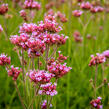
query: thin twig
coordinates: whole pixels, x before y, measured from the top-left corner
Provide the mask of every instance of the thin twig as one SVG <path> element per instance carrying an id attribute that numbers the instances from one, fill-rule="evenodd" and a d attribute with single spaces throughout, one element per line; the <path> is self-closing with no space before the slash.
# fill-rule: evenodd
<path id="1" fill-rule="evenodd" d="M 26 109 L 25 105 L 24 104 L 23 100 L 20 93 L 19 89 L 18 89 L 16 81 L 15 80 L 14 84 L 16 88 L 19 98 L 21 102 L 23 108 Z"/>
<path id="2" fill-rule="evenodd" d="M 38 93 L 40 88 L 40 83 L 39 85 L 35 92 L 33 99 L 32 99 L 30 104 L 29 105 L 28 109 L 30 109 L 31 105 L 33 105 L 35 99 Z"/>

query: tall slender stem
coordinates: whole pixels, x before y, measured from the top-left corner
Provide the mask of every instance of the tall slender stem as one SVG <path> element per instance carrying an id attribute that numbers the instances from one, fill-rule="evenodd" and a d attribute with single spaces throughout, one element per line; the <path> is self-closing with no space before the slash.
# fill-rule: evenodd
<path id="1" fill-rule="evenodd" d="M 38 66 L 38 69 L 40 69 L 40 58 L 38 56 L 38 64 L 37 62 Z"/>
<path id="2" fill-rule="evenodd" d="M 23 100 L 20 93 L 19 89 L 18 89 L 16 81 L 15 80 L 14 84 L 16 88 L 18 95 L 22 105 L 23 109 L 27 109 L 26 108 L 24 104 Z"/>
<path id="3" fill-rule="evenodd" d="M 29 105 L 28 109 L 30 109 L 33 104 L 36 97 L 38 93 L 40 88 L 40 84 L 39 83 L 37 90 L 36 88 L 35 93 L 33 99 L 32 99 L 30 104 Z"/>
<path id="4" fill-rule="evenodd" d="M 95 74 L 94 87 L 94 98 L 96 98 L 96 91 L 97 87 L 96 89 L 97 78 L 98 70 L 98 66 L 96 64 Z"/>
<path id="5" fill-rule="evenodd" d="M 25 80 L 24 67 L 24 51 L 22 47 L 22 67 L 23 79 L 23 80 L 25 84 Z"/>
<path id="6" fill-rule="evenodd" d="M 46 57 L 45 70 L 47 71 L 48 58 L 49 51 L 49 47 L 46 43 Z"/>
<path id="7" fill-rule="evenodd" d="M 34 61 L 34 57 L 33 55 L 31 59 L 32 63 L 32 70 L 36 69 L 35 68 Z"/>
<path id="8" fill-rule="evenodd" d="M 4 32 L 3 30 L 6 40 L 8 40 L 7 28 L 6 19 L 3 15 L 4 23 Z"/>

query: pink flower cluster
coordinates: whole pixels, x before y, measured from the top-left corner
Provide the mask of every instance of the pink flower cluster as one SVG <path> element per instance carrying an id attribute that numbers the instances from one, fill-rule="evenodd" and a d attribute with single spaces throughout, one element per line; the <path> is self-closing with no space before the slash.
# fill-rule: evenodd
<path id="1" fill-rule="evenodd" d="M 19 12 L 21 17 L 26 21 L 27 21 L 27 14 L 25 10 L 22 10 Z"/>
<path id="2" fill-rule="evenodd" d="M 48 71 L 53 74 L 54 74 L 56 78 L 59 78 L 63 76 L 68 73 L 71 69 L 71 67 L 67 67 L 65 62 L 63 65 L 59 63 L 53 62 L 53 64 L 52 62 L 50 66 L 48 66 Z"/>
<path id="3" fill-rule="evenodd" d="M 11 43 L 17 46 L 21 47 L 26 50 L 28 47 L 27 42 L 29 38 L 28 34 L 26 34 L 22 33 L 22 34 L 19 35 L 21 36 L 15 35 L 11 36 L 10 41 L 11 39 Z"/>
<path id="4" fill-rule="evenodd" d="M 68 22 L 67 21 L 67 17 L 66 19 L 65 14 L 62 14 L 59 10 L 57 13 L 57 17 L 59 18 L 62 23 Z"/>
<path id="5" fill-rule="evenodd" d="M 62 33 L 61 35 L 55 34 L 51 34 L 45 33 L 43 37 L 45 43 L 49 45 L 58 44 L 56 45 L 61 45 L 65 44 L 65 43 L 68 38 L 68 36 L 64 36 Z"/>
<path id="6" fill-rule="evenodd" d="M 38 2 L 31 0 L 25 0 L 24 4 L 24 8 L 27 9 L 34 9 L 38 10 L 42 7 L 41 6 Z"/>
<path id="7" fill-rule="evenodd" d="M 3 29 L 1 25 L 0 26 L 0 34 L 3 30 Z"/>
<path id="8" fill-rule="evenodd" d="M 0 15 L 5 15 L 3 14 L 7 13 L 8 9 L 8 4 L 2 4 L 0 7 Z"/>
<path id="9" fill-rule="evenodd" d="M 45 16 L 44 21 L 43 23 L 43 21 L 39 22 L 39 24 L 38 25 L 31 23 L 30 24 L 24 23 L 21 27 L 20 25 L 20 29 L 19 31 L 20 35 L 19 36 L 17 35 L 11 36 L 10 41 L 11 39 L 11 43 L 28 51 L 29 58 L 30 57 L 34 55 L 35 56 L 39 56 L 44 52 L 46 47 L 45 48 L 45 44 L 49 45 L 50 46 L 55 44 L 57 45 L 61 45 L 65 44 L 66 41 L 68 37 L 63 35 L 64 34 L 59 35 L 57 32 L 61 31 L 61 28 L 56 21 L 54 16 L 52 16 L 48 15 L 50 16 Z"/>
<path id="10" fill-rule="evenodd" d="M 4 54 L 1 54 L 0 57 L 0 65 L 2 66 L 7 65 L 11 63 L 11 61 L 10 57 L 6 57 L 8 56 Z"/>
<path id="11" fill-rule="evenodd" d="M 107 50 L 103 52 L 102 55 L 106 57 L 107 58 L 109 58 L 109 50 Z"/>
<path id="12" fill-rule="evenodd" d="M 103 109 L 103 107 L 101 103 L 101 99 L 103 98 L 99 97 L 98 98 L 91 101 L 90 103 L 92 106 L 93 107 L 97 109 Z"/>
<path id="13" fill-rule="evenodd" d="M 104 56 L 101 54 L 97 53 L 96 56 L 92 55 L 91 54 L 91 59 L 89 65 L 90 66 L 94 66 L 105 62 L 106 60 L 105 56 Z"/>
<path id="14" fill-rule="evenodd" d="M 80 42 L 81 44 L 82 40 L 83 40 L 79 31 L 75 31 L 73 34 L 75 42 Z"/>
<path id="15" fill-rule="evenodd" d="M 9 76 L 11 76 L 13 79 L 14 80 L 16 81 L 19 75 L 22 71 L 22 69 L 20 69 L 17 67 L 15 67 L 12 65 L 10 70 L 7 71 Z"/>
<path id="16" fill-rule="evenodd" d="M 103 10 L 105 9 L 100 6 L 93 7 L 93 5 L 90 10 L 92 13 L 100 12 L 105 11 Z"/>
<path id="17" fill-rule="evenodd" d="M 44 100 L 41 105 L 41 109 L 47 109 L 47 100 Z M 52 107 L 52 104 L 50 104 L 50 107 Z"/>
<path id="18" fill-rule="evenodd" d="M 28 75 L 31 80 L 32 81 L 37 84 L 37 83 L 44 84 L 50 82 L 50 80 L 55 76 L 53 74 L 46 72 L 48 71 L 40 70 L 36 70 L 38 71 L 32 70 L 34 71 L 30 71 L 30 73 Z"/>
<path id="19" fill-rule="evenodd" d="M 44 24 L 43 27 L 44 31 L 45 31 L 54 32 L 52 33 L 60 32 L 62 29 L 58 24 L 56 21 L 54 16 L 48 15 L 49 16 L 45 16 L 44 20 Z"/>
<path id="20" fill-rule="evenodd" d="M 53 83 L 46 83 L 48 84 L 43 84 L 40 86 L 42 90 L 39 90 L 39 94 L 43 95 L 44 94 L 48 95 L 53 96 L 57 94 L 56 88 L 57 84 L 56 83 L 52 84 Z"/>
<path id="21" fill-rule="evenodd" d="M 92 8 L 91 7 L 92 5 L 88 2 L 82 2 L 80 6 L 80 8 L 88 10 Z"/>
<path id="22" fill-rule="evenodd" d="M 79 10 L 76 10 L 72 11 L 73 16 L 78 17 L 80 17 L 82 15 L 83 11 Z"/>
<path id="23" fill-rule="evenodd" d="M 80 6 L 80 8 L 87 10 L 90 10 L 90 12 L 95 13 L 104 11 L 104 8 L 100 6 L 93 6 L 91 3 L 87 2 L 82 2 Z"/>
<path id="24" fill-rule="evenodd" d="M 50 2 L 47 4 L 46 4 L 45 8 L 48 10 L 54 6 L 56 4 L 52 1 Z"/>
<path id="25" fill-rule="evenodd" d="M 28 54 L 31 58 L 32 55 L 38 56 L 42 55 L 40 54 L 43 53 L 45 49 L 45 43 L 39 39 L 37 38 L 32 38 L 32 37 L 28 40 L 27 45 L 29 49 L 28 50 Z"/>
<path id="26" fill-rule="evenodd" d="M 62 53 L 61 55 L 61 51 L 58 51 L 59 57 L 56 59 L 60 62 L 59 63 L 65 62 L 63 61 L 67 60 L 67 57 L 65 55 L 64 57 Z"/>
<path id="27" fill-rule="evenodd" d="M 22 33 L 26 33 L 30 34 L 35 31 L 37 31 L 38 28 L 36 24 L 31 23 L 29 24 L 25 23 L 21 26 L 20 27 L 19 33 L 21 34 Z"/>

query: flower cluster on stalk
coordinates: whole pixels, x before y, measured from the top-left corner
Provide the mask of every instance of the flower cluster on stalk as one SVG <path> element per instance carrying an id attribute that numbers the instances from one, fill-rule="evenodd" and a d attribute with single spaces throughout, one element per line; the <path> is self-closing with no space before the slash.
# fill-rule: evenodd
<path id="1" fill-rule="evenodd" d="M 99 97 L 98 98 L 93 100 L 90 102 L 91 106 L 97 109 L 103 109 L 103 108 L 101 100 L 103 98 Z"/>
<path id="2" fill-rule="evenodd" d="M 33 81 L 36 85 L 37 83 L 44 84 L 50 82 L 50 80 L 55 76 L 53 74 L 46 72 L 48 71 L 42 70 L 37 70 L 39 71 L 32 70 L 34 71 L 30 71 L 28 74 L 29 78 L 30 76 L 31 81 Z"/>
<path id="3" fill-rule="evenodd" d="M 92 55 L 91 54 L 91 59 L 89 65 L 90 66 L 94 66 L 105 62 L 106 60 L 105 56 L 104 56 L 101 54 L 97 53 L 96 56 Z"/>
<path id="4" fill-rule="evenodd" d="M 43 84 L 39 87 L 41 87 L 41 90 L 39 90 L 39 94 L 44 95 L 46 94 L 47 95 L 53 96 L 57 94 L 56 88 L 57 84 L 56 83 L 52 84 L 51 82 L 49 83 Z"/>
<path id="5" fill-rule="evenodd" d="M 0 5 L 0 15 L 5 15 L 3 14 L 7 13 L 8 9 L 8 4 L 4 4 Z"/>
<path id="6" fill-rule="evenodd" d="M 24 4 L 24 8 L 27 9 L 34 9 L 39 10 L 41 7 L 41 5 L 37 2 L 33 0 L 25 0 Z"/>
<path id="7" fill-rule="evenodd" d="M 10 57 L 6 57 L 8 56 L 4 54 L 1 54 L 0 57 L 0 64 L 1 66 L 8 65 L 12 62 L 11 61 Z"/>
<path id="8" fill-rule="evenodd" d="M 3 29 L 1 25 L 0 26 L 0 34 L 3 30 Z"/>
<path id="9" fill-rule="evenodd" d="M 42 100 L 41 109 L 47 109 L 47 100 L 44 100 L 43 102 Z M 48 104 L 50 105 L 51 108 L 52 106 L 52 104 Z"/>
<path id="10" fill-rule="evenodd" d="M 19 75 L 22 71 L 23 70 L 18 67 L 14 67 L 13 64 L 10 69 L 7 70 L 8 74 L 8 76 L 10 76 L 14 79 L 12 80 L 17 80 L 17 79 Z"/>

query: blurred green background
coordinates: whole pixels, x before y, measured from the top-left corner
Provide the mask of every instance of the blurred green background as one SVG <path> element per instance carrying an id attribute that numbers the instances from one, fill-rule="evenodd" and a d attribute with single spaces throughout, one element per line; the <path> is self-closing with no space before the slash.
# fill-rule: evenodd
<path id="1" fill-rule="evenodd" d="M 78 23 L 78 19 L 72 16 L 72 11 L 76 9 L 77 9 L 77 7 L 74 0 L 72 4 L 71 4 L 70 0 L 68 0 L 63 4 L 61 5 L 57 8 L 53 7 L 53 10 L 58 11 L 60 11 L 65 14 L 68 19 L 68 22 L 63 24 L 61 23 L 63 30 L 62 33 L 68 36 L 69 36 L 69 38 L 67 42 L 64 46 L 60 47 L 60 49 L 64 55 L 69 56 L 68 60 L 66 61 L 68 66 L 72 66 L 72 70 L 65 76 L 58 81 L 58 95 L 55 96 L 53 100 L 53 109 L 89 109 L 90 107 L 90 102 L 93 98 L 93 93 L 92 88 L 89 82 L 90 79 L 94 77 L 94 68 L 90 68 L 88 65 L 90 60 L 90 55 L 92 54 L 101 53 L 105 50 L 109 49 L 109 14 L 104 12 L 96 14 L 94 16 L 93 20 L 91 20 L 87 27 L 85 32 L 83 34 L 83 28 L 79 22 Z M 0 109 L 22 109 L 21 104 L 18 97 L 12 81 L 8 76 L 6 71 L 5 68 L 0 66 Z M 8 14 L 12 15 L 12 18 L 8 19 L 4 19 L 3 16 L 0 16 L 0 23 L 5 29 L 4 24 L 5 22 L 7 26 L 7 28 L 8 38 L 11 35 L 17 34 L 19 29 L 18 27 L 23 21 L 23 20 L 19 15 L 19 11 L 22 9 L 17 6 L 16 8 L 13 8 L 11 0 L 5 0 L 5 2 L 9 4 L 9 9 Z M 1 33 L 0 36 L 0 54 L 3 53 L 8 54 L 8 56 L 11 56 L 12 64 L 13 64 L 20 67 L 20 62 L 18 58 L 17 53 L 13 51 L 14 46 L 9 42 L 11 41 L 6 41 L 3 33 Z M 92 38 L 90 40 L 85 37 L 84 43 L 85 47 L 83 48 L 82 44 L 77 43 L 74 41 L 73 34 L 75 30 L 79 31 L 83 37 L 90 33 L 92 37 L 95 37 L 96 37 L 96 41 Z M 46 12 L 45 5 L 47 2 L 47 0 L 39 0 L 40 3 L 41 1 L 42 9 L 38 11 L 36 16 L 34 20 L 34 24 L 41 20 L 43 20 L 44 13 Z M 103 104 L 104 109 L 109 109 L 109 89 L 106 85 L 104 88 Z M 82 20 L 86 19 L 85 22 L 89 21 L 87 20 L 93 15 L 91 14 L 86 12 L 86 14 L 82 15 L 81 18 Z M 98 72 L 99 74 L 98 79 L 98 83 L 100 83 L 102 78 L 102 70 L 100 65 Z M 105 78 L 107 78 L 109 83 L 109 67 L 106 67 L 105 72 Z M 97 96 L 101 96 L 102 97 L 101 93 L 102 89 L 98 89 Z M 100 30 L 100 26 L 102 26 L 103 30 Z"/>

